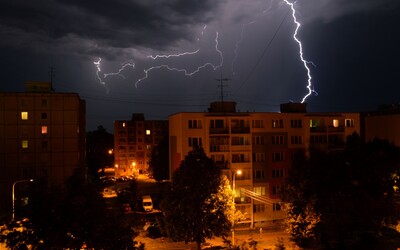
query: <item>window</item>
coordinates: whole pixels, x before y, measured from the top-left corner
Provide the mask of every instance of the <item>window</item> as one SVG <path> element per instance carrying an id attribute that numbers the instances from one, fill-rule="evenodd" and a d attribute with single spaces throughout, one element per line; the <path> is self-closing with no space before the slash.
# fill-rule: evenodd
<path id="1" fill-rule="evenodd" d="M 191 146 L 202 146 L 202 138 L 200 137 L 189 137 L 188 140 L 188 145 Z"/>
<path id="2" fill-rule="evenodd" d="M 46 99 L 42 99 L 42 106 L 47 106 L 48 102 L 48 100 Z"/>
<path id="3" fill-rule="evenodd" d="M 47 149 L 48 147 L 48 141 L 44 140 L 46 141 L 42 141 L 42 149 Z"/>
<path id="4" fill-rule="evenodd" d="M 345 119 L 345 126 L 348 127 L 354 127 L 354 120 L 352 119 Z"/>
<path id="5" fill-rule="evenodd" d="M 274 152 L 272 155 L 273 161 L 282 161 L 284 160 L 284 156 L 283 152 Z"/>
<path id="6" fill-rule="evenodd" d="M 188 124 L 189 129 L 195 129 L 202 128 L 202 125 L 201 120 L 190 120 L 189 119 Z"/>
<path id="7" fill-rule="evenodd" d="M 302 136 L 291 136 L 291 144 L 302 144 Z"/>
<path id="8" fill-rule="evenodd" d="M 281 205 L 278 203 L 273 203 L 273 211 L 280 211 L 281 209 Z"/>
<path id="9" fill-rule="evenodd" d="M 231 140 L 232 140 L 231 144 L 234 145 L 249 145 L 249 139 L 245 136 L 233 136 Z"/>
<path id="10" fill-rule="evenodd" d="M 256 213 L 260 213 L 265 212 L 265 204 L 254 204 L 253 207 L 253 212 Z"/>
<path id="11" fill-rule="evenodd" d="M 265 162 L 265 154 L 263 153 L 253 153 L 253 162 Z"/>
<path id="12" fill-rule="evenodd" d="M 256 179 L 264 179 L 265 177 L 264 170 L 254 170 L 253 173 L 253 178 Z"/>
<path id="13" fill-rule="evenodd" d="M 151 149 L 151 145 L 146 145 L 146 149 L 149 150 Z"/>
<path id="14" fill-rule="evenodd" d="M 302 120 L 300 119 L 293 119 L 295 120 L 291 120 L 291 128 L 302 128 Z"/>
<path id="15" fill-rule="evenodd" d="M 283 178 L 284 176 L 284 169 L 273 169 L 272 172 L 272 178 Z"/>
<path id="16" fill-rule="evenodd" d="M 261 187 L 255 187 L 253 188 L 253 192 L 257 194 L 258 195 L 265 195 L 266 193 L 265 187 L 263 186 L 259 186 Z"/>
<path id="17" fill-rule="evenodd" d="M 272 188 L 272 194 L 274 195 L 278 195 L 279 194 L 281 190 L 281 186 L 279 185 L 273 185 Z"/>
<path id="18" fill-rule="evenodd" d="M 41 134 L 43 134 L 43 135 L 48 133 L 48 129 L 47 126 L 42 126 L 41 129 Z"/>
<path id="19" fill-rule="evenodd" d="M 42 120 L 43 119 L 47 119 L 47 113 L 43 112 L 41 115 Z"/>
<path id="20" fill-rule="evenodd" d="M 272 136 L 272 144 L 276 145 L 280 144 L 284 144 L 284 136 L 282 135 L 274 135 L 276 136 Z"/>
<path id="21" fill-rule="evenodd" d="M 210 123 L 210 128 L 224 128 L 224 120 L 211 120 Z"/>
<path id="22" fill-rule="evenodd" d="M 272 128 L 283 128 L 283 120 L 281 119 L 276 119 L 272 120 Z"/>
<path id="23" fill-rule="evenodd" d="M 256 145 L 264 145 L 264 137 L 262 136 L 254 136 L 253 139 L 253 143 Z"/>
<path id="24" fill-rule="evenodd" d="M 22 148 L 28 148 L 28 140 L 22 140 Z"/>
<path id="25" fill-rule="evenodd" d="M 339 120 L 337 119 L 333 119 L 333 127 L 337 128 L 338 126 L 339 128 Z"/>
<path id="26" fill-rule="evenodd" d="M 24 111 L 22 112 L 21 113 L 21 119 L 24 120 L 28 120 L 28 112 Z"/>
<path id="27" fill-rule="evenodd" d="M 150 135 L 151 133 L 151 131 L 150 130 L 146 130 L 146 135 Z"/>
<path id="28" fill-rule="evenodd" d="M 253 120 L 252 123 L 252 127 L 255 128 L 261 128 L 265 127 L 263 125 L 263 120 Z"/>

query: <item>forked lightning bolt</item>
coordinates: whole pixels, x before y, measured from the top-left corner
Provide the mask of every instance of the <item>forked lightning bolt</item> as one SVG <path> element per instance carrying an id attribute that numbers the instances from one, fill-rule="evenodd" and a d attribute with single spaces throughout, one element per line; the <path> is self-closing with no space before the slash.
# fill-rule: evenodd
<path id="1" fill-rule="evenodd" d="M 187 76 L 191 76 L 197 73 L 202 69 L 208 66 L 210 66 L 215 70 L 222 66 L 223 64 L 223 55 L 221 51 L 219 50 L 218 45 L 218 32 L 216 32 L 216 36 L 215 40 L 216 46 L 215 44 L 215 49 L 220 56 L 221 60 L 220 64 L 219 65 L 215 65 L 209 62 L 206 63 L 200 66 L 195 70 L 191 72 L 185 69 L 182 69 L 171 67 L 170 66 L 165 64 L 157 66 L 154 66 L 144 70 L 145 76 L 141 78 L 135 82 L 135 86 L 137 87 L 138 83 L 148 78 L 148 73 L 153 70 L 155 69 L 159 69 L 164 68 L 171 71 L 182 72 Z M 172 56 L 178 57 L 176 56 L 178 56 L 197 53 L 199 50 L 192 52 L 188 52 L 176 55 L 161 56 L 159 55 L 155 56 L 151 56 L 152 59 L 156 59 L 160 57 L 168 58 Z"/>
<path id="2" fill-rule="evenodd" d="M 118 72 L 113 73 L 109 73 L 103 74 L 103 78 L 100 76 L 101 68 L 101 58 L 98 59 L 100 60 L 93 62 L 96 66 L 97 70 L 96 75 L 99 81 L 102 85 L 104 85 L 107 90 L 108 93 L 110 91 L 106 85 L 106 84 L 103 79 L 108 77 L 109 76 L 117 75 L 124 79 L 125 79 L 125 76 L 120 73 L 127 67 L 131 67 L 134 68 L 135 66 L 135 64 L 131 62 L 124 63 L 120 69 L 119 68 Z"/>
<path id="3" fill-rule="evenodd" d="M 315 66 L 312 62 L 306 60 L 303 55 L 303 47 L 301 41 L 297 38 L 297 34 L 299 29 L 301 25 L 297 20 L 296 15 L 296 11 L 294 7 L 295 0 L 293 3 L 292 3 L 287 0 L 283 0 L 286 4 L 290 6 L 292 13 L 293 20 L 296 25 L 296 27 L 295 31 L 293 35 L 294 40 L 296 41 L 299 47 L 299 52 L 300 58 L 307 72 L 308 79 L 308 83 L 306 87 L 308 89 L 308 93 L 304 96 L 301 102 L 302 103 L 304 103 L 307 98 L 313 93 L 317 94 L 317 92 L 313 89 L 311 71 L 307 64 L 311 64 Z"/>

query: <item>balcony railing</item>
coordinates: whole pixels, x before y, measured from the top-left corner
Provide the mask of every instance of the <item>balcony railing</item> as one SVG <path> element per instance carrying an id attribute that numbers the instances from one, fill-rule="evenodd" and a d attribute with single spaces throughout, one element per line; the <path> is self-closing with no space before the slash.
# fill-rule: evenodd
<path id="1" fill-rule="evenodd" d="M 229 129 L 227 128 L 210 128 L 209 133 L 212 134 L 227 134 L 229 133 Z"/>
<path id="2" fill-rule="evenodd" d="M 231 133 L 250 133 L 250 127 L 232 127 L 231 129 Z"/>
<path id="3" fill-rule="evenodd" d="M 228 152 L 229 150 L 229 145 L 210 145 L 210 152 Z"/>

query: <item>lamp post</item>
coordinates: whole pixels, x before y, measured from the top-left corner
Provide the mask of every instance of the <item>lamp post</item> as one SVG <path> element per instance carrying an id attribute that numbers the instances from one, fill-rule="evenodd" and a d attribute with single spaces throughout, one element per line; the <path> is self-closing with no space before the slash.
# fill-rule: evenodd
<path id="1" fill-rule="evenodd" d="M 19 180 L 14 182 L 12 186 L 12 220 L 14 220 L 15 216 L 15 186 L 17 183 L 26 182 L 33 182 L 33 179 L 28 179 L 24 180 Z"/>
<path id="2" fill-rule="evenodd" d="M 241 176 L 242 172 L 241 170 L 237 170 L 236 172 L 233 172 L 233 179 L 232 183 L 233 195 L 233 215 L 232 232 L 232 246 L 236 245 L 235 244 L 235 215 L 236 211 L 235 204 L 235 195 L 236 197 L 235 188 L 235 178 L 236 174 Z"/>

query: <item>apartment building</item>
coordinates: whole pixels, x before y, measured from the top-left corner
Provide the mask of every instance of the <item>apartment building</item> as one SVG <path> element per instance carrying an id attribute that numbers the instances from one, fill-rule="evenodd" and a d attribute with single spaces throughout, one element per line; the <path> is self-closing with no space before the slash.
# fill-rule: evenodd
<path id="1" fill-rule="evenodd" d="M 160 141 L 168 132 L 168 120 L 145 120 L 144 115 L 145 114 L 137 113 L 132 115 L 131 120 L 120 120 L 114 121 L 114 146 L 115 176 L 121 176 L 147 174 L 151 158 L 151 153 L 154 146 L 157 146 Z"/>
<path id="2" fill-rule="evenodd" d="M 384 105 L 379 108 L 375 111 L 362 114 L 363 128 L 362 134 L 364 135 L 366 142 L 371 141 L 377 138 L 380 139 L 387 140 L 392 143 L 398 147 L 400 147 L 400 104 L 394 104 L 392 105 Z"/>
<path id="3" fill-rule="evenodd" d="M 222 168 L 223 172 L 231 181 L 235 181 L 235 205 L 247 219 L 240 221 L 255 226 L 283 218 L 283 214 L 281 210 L 279 193 L 292 164 L 294 153 L 300 150 L 307 152 L 311 145 L 325 149 L 337 149 L 343 147 L 347 137 L 355 132 L 360 134 L 360 118 L 358 113 L 307 113 L 305 104 L 291 103 L 281 105 L 281 113 L 251 112 L 236 112 L 236 102 L 212 102 L 208 112 L 183 112 L 169 116 L 169 128 L 170 176 L 179 166 L 181 162 L 195 144 L 203 147 L 207 155 L 214 160 L 216 164 Z M 234 174 L 241 169 L 241 174 Z"/>
<path id="4" fill-rule="evenodd" d="M 12 201 L 12 186 L 17 180 L 19 185 L 15 185 L 15 199 L 19 200 L 18 195 L 25 184 L 19 181 L 32 179 L 45 181 L 50 185 L 56 185 L 63 184 L 66 179 L 72 175 L 75 169 L 85 167 L 85 102 L 75 93 L 57 93 L 52 91 L 50 82 L 28 82 L 26 86 L 26 92 L 12 93 L 0 93 L 0 205 L 1 211 L 10 210 Z"/>

